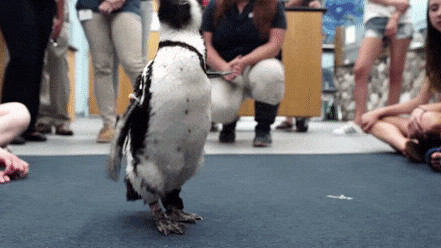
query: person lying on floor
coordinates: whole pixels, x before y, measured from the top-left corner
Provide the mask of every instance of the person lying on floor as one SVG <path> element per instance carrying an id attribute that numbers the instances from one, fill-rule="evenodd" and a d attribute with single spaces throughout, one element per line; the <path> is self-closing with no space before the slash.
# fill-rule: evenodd
<path id="1" fill-rule="evenodd" d="M 441 127 L 441 102 L 432 103 L 428 103 L 433 96 L 437 96 L 439 102 L 441 90 L 441 70 L 439 69 L 441 65 L 441 0 L 429 0 L 427 15 L 427 35 L 425 47 L 426 49 L 426 72 L 423 84 L 417 96 L 409 101 L 392 105 L 365 113 L 362 117 L 361 126 L 364 132 L 370 133 L 379 139 L 387 143 L 400 152 L 412 161 L 419 162 L 423 162 L 425 152 L 430 148 L 441 145 L 440 139 Z M 404 114 L 411 114 L 407 117 L 400 116 Z"/>
<path id="2" fill-rule="evenodd" d="M 6 103 L 0 104 L 0 175 L 0 184 L 6 183 L 13 179 L 24 177 L 28 174 L 29 168 L 29 164 L 10 152 L 5 147 L 16 137 L 23 133 L 27 128 L 30 122 L 30 114 L 27 108 L 23 104 L 15 102 Z"/>

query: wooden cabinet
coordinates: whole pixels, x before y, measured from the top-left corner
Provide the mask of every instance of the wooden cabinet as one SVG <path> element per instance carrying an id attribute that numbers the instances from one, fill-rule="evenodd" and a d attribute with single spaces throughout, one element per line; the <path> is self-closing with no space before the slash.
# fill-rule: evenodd
<path id="1" fill-rule="evenodd" d="M 284 116 L 307 117 L 320 116 L 321 112 L 321 87 L 322 77 L 321 66 L 322 44 L 322 21 L 323 9 L 293 8 L 288 8 L 286 12 L 287 23 L 288 27 L 285 40 L 282 51 L 282 60 L 285 67 L 285 95 L 279 107 L 278 115 Z M 242 105 L 239 114 L 243 116 L 254 116 L 254 105 L 252 100 L 246 99 Z"/>

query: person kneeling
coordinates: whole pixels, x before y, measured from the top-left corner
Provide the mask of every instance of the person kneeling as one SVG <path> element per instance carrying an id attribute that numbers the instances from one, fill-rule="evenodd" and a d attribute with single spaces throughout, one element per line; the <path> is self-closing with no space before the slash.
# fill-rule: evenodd
<path id="1" fill-rule="evenodd" d="M 223 143 L 233 143 L 235 139 L 235 129 L 238 118 L 237 113 L 244 98 L 251 98 L 255 100 L 255 119 L 257 123 L 255 130 L 255 136 L 253 144 L 256 147 L 265 147 L 271 144 L 270 126 L 274 123 L 279 104 L 284 94 L 284 71 L 283 64 L 276 58 L 280 53 L 285 36 L 286 28 L 286 19 L 283 4 L 276 0 L 261 1 L 245 0 L 238 1 L 231 0 L 211 1 L 204 12 L 202 29 L 207 51 L 207 65 L 214 70 L 232 73 L 221 78 L 212 79 L 212 116 L 213 122 L 224 124 L 218 140 Z"/>

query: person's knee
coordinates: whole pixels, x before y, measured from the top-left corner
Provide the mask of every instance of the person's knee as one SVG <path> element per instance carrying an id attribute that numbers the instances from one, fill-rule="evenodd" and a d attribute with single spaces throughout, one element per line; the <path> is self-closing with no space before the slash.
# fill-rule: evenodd
<path id="1" fill-rule="evenodd" d="M 217 98 L 212 100 L 212 121 L 216 123 L 229 123 L 235 120 L 237 116 L 238 109 L 235 103 L 236 101 L 232 100 L 228 98 Z"/>
<path id="2" fill-rule="evenodd" d="M 230 85 L 225 80 L 221 79 L 211 79 L 212 85 L 211 99 L 212 109 L 212 121 L 218 123 L 229 123 L 235 120 L 237 116 L 237 113 L 243 100 L 243 90 L 242 88 Z"/>
<path id="3" fill-rule="evenodd" d="M 142 73 L 145 66 L 144 62 L 142 59 L 142 57 L 137 57 L 139 58 L 129 58 L 121 59 L 121 64 L 132 82 L 134 83 L 139 75 Z"/>
<path id="4" fill-rule="evenodd" d="M 94 69 L 94 73 L 99 76 L 104 75 L 111 75 L 113 72 L 113 60 L 111 61 L 94 61 L 93 64 Z"/>
<path id="5" fill-rule="evenodd" d="M 354 77 L 356 80 L 360 78 L 364 77 L 370 73 L 370 67 L 368 65 L 364 64 L 356 64 L 354 67 L 353 71 L 354 73 Z"/>
<path id="6" fill-rule="evenodd" d="M 13 118 L 12 122 L 16 124 L 17 129 L 21 132 L 27 129 L 28 126 L 31 118 L 30 113 L 26 106 L 24 104 L 16 102 L 9 103 L 10 105 L 11 111 Z"/>
<path id="7" fill-rule="evenodd" d="M 260 62 L 253 66 L 249 74 L 250 87 L 252 98 L 258 101 L 274 105 L 279 103 L 283 99 L 285 88 L 285 76 L 284 69 L 282 64 L 279 60 L 275 59 L 267 59 Z"/>

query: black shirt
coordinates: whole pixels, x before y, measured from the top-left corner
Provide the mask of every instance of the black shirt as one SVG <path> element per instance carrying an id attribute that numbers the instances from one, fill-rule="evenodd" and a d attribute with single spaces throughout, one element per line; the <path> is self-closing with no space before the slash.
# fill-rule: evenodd
<path id="1" fill-rule="evenodd" d="M 253 10 L 255 0 L 251 0 L 249 4 L 245 6 L 244 10 L 240 14 L 235 4 L 234 7 L 226 11 L 225 15 L 219 20 L 216 27 L 213 20 L 216 7 L 216 1 L 212 0 L 204 11 L 202 27 L 202 31 L 207 32 L 212 32 L 213 34 L 212 42 L 213 46 L 222 58 L 227 61 L 230 61 L 239 55 L 246 55 L 258 47 L 268 42 L 268 38 L 261 39 L 258 29 L 253 25 Z M 287 26 L 283 3 L 278 1 L 275 15 L 272 22 L 272 28 L 279 28 L 286 29 Z"/>

